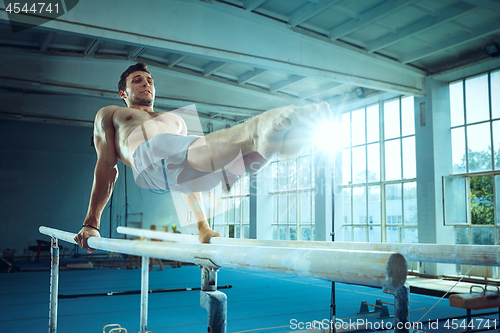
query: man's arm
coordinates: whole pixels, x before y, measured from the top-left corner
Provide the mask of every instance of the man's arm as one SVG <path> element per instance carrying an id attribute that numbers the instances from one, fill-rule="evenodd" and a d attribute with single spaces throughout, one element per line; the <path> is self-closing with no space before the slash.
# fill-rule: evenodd
<path id="1" fill-rule="evenodd" d="M 205 213 L 202 195 L 201 192 L 195 192 L 197 193 L 182 194 L 185 201 L 193 214 L 194 218 L 197 223 L 197 227 L 199 232 L 199 239 L 201 243 L 209 243 L 211 237 L 221 237 L 221 235 L 213 230 L 209 227 Z"/>
<path id="2" fill-rule="evenodd" d="M 87 242 L 88 238 L 93 236 L 100 237 L 99 231 L 91 227 L 99 229 L 101 214 L 112 193 L 118 175 L 115 145 L 115 133 L 112 120 L 113 114 L 117 107 L 104 107 L 97 113 L 94 125 L 94 143 L 97 154 L 97 160 L 94 172 L 94 176 L 89 205 L 87 213 L 82 228 L 75 238 L 75 240 L 82 248 L 90 253 L 96 249 L 89 248 Z"/>

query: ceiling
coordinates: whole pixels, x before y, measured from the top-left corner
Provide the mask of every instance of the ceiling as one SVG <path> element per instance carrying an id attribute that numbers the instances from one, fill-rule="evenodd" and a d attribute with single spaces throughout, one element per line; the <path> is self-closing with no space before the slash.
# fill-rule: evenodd
<path id="1" fill-rule="evenodd" d="M 350 108 L 401 95 L 424 96 L 426 76 L 448 81 L 500 67 L 500 59 L 487 56 L 484 46 L 500 41 L 500 0 L 358 0 L 229 0 L 225 1 L 169 0 L 136 1 L 128 0 L 62 0 L 65 14 L 23 31 L 13 32 L 11 22 L 32 22 L 33 16 L 21 13 L 14 16 L 0 10 L 0 118 L 83 125 L 90 126 L 98 109 L 106 105 L 122 103 L 117 93 L 117 82 L 120 75 L 130 64 L 139 61 L 147 63 L 155 79 L 157 93 L 156 108 L 167 111 L 194 103 L 204 132 L 234 125 L 265 110 L 289 104 L 301 105 L 326 100 L 334 109 Z"/>

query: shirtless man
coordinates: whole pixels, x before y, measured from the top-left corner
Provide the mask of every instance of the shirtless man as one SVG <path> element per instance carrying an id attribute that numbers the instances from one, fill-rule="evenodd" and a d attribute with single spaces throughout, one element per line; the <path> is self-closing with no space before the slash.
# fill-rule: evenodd
<path id="1" fill-rule="evenodd" d="M 132 168 L 137 181 L 155 191 L 172 190 L 181 192 L 197 223 L 200 243 L 208 243 L 211 238 L 220 235 L 209 228 L 205 214 L 200 191 L 208 191 L 222 181 L 228 187 L 246 172 L 256 172 L 267 164 L 273 158 L 297 153 L 308 144 L 305 132 L 313 122 L 317 123 L 331 116 L 327 103 L 302 107 L 290 106 L 267 111 L 237 126 L 209 134 L 204 137 L 188 136 L 186 124 L 180 116 L 170 113 L 154 112 L 155 87 L 153 79 L 145 64 L 139 63 L 128 68 L 122 75 L 119 84 L 119 95 L 128 107 L 110 106 L 100 109 L 95 118 L 94 127 L 94 141 L 97 158 L 88 211 L 81 229 L 74 239 L 82 248 L 90 253 L 95 250 L 88 246 L 87 241 L 89 237 L 100 237 L 99 232 L 101 214 L 112 193 L 118 175 L 117 160 Z M 162 160 L 157 156 L 163 154 L 176 156 L 172 161 Z M 156 178 L 159 173 L 164 180 L 163 186 Z"/>

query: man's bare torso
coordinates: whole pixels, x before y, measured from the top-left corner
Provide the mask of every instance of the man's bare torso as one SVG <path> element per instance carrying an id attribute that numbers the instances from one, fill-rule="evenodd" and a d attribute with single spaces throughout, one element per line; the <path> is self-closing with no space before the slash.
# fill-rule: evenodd
<path id="1" fill-rule="evenodd" d="M 114 130 L 114 142 L 116 153 L 116 157 L 126 165 L 130 167 L 133 166 L 132 155 L 138 145 L 161 133 L 171 133 L 185 135 L 187 134 L 187 129 L 184 120 L 176 114 L 164 112 L 156 112 L 152 113 L 139 109 L 115 106 L 105 107 L 106 111 L 102 118 L 102 125 L 105 131 Z"/>

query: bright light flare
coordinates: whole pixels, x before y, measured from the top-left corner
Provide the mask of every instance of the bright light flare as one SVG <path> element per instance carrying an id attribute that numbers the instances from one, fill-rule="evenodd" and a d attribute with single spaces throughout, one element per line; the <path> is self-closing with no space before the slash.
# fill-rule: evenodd
<path id="1" fill-rule="evenodd" d="M 333 152 L 336 148 L 340 146 L 339 136 L 340 130 L 339 126 L 336 122 L 332 121 L 328 121 L 320 124 L 316 127 L 314 137 L 314 142 L 315 146 L 323 151 L 328 152 Z"/>

